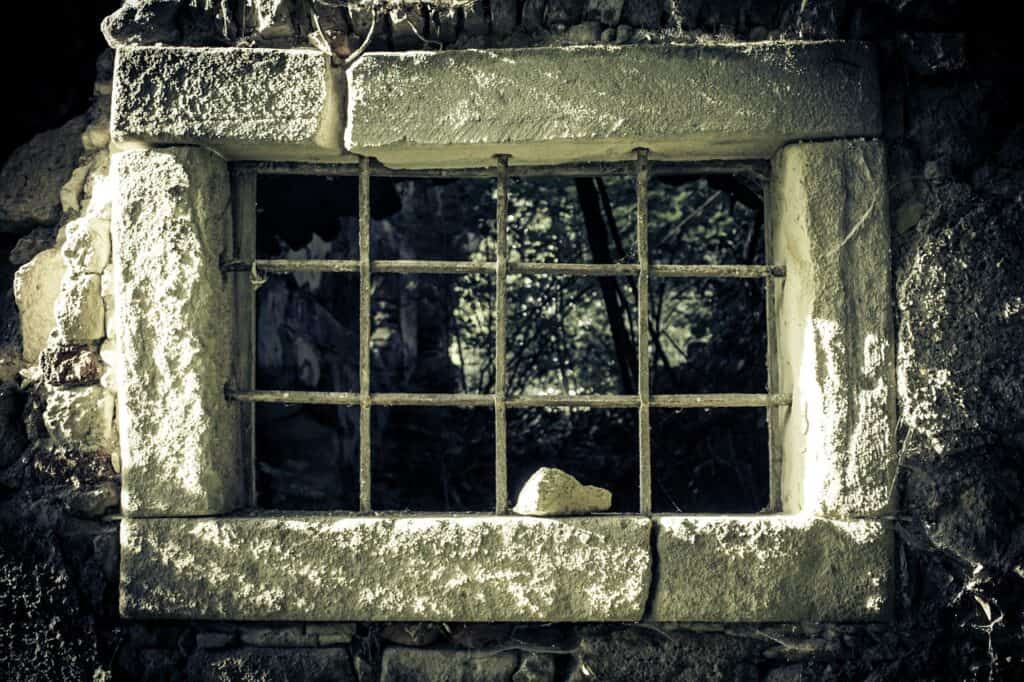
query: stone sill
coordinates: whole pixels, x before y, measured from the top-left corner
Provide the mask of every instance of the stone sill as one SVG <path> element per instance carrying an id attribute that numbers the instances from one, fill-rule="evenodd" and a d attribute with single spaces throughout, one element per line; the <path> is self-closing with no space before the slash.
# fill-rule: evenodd
<path id="1" fill-rule="evenodd" d="M 121 612 L 125 617 L 268 621 L 321 621 L 584 622 L 607 621 L 737 622 L 866 621 L 887 619 L 890 589 L 892 532 L 882 521 L 837 521 L 805 516 L 597 516 L 562 518 L 454 515 L 267 514 L 255 516 L 123 519 L 121 529 Z"/>

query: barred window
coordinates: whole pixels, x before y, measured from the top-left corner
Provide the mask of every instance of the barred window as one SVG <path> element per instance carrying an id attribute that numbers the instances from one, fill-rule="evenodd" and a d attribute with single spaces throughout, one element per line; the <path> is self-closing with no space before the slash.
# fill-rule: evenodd
<path id="1" fill-rule="evenodd" d="M 554 466 L 613 492 L 613 513 L 779 511 L 780 458 L 774 432 L 774 409 L 790 402 L 777 386 L 772 292 L 785 269 L 764 264 L 772 242 L 762 200 L 767 163 L 654 163 L 639 149 L 634 162 L 538 167 L 517 166 L 508 156 L 496 156 L 494 168 L 393 170 L 363 157 L 358 167 L 303 164 L 239 164 L 258 179 L 239 194 L 239 248 L 226 268 L 250 271 L 254 290 L 239 303 L 243 379 L 229 388 L 229 397 L 249 404 L 244 426 L 256 506 L 273 509 L 303 509 L 507 512 L 523 482 L 539 466 Z"/>

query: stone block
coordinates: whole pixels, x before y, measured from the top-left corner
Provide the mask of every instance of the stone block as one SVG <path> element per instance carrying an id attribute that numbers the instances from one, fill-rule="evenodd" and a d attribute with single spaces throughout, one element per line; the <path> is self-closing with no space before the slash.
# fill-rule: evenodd
<path id="1" fill-rule="evenodd" d="M 838 141 L 790 145 L 774 158 L 770 210 L 776 229 L 773 260 L 788 270 L 777 301 L 781 392 L 793 394 L 790 409 L 781 409 L 783 462 L 782 481 L 782 510 L 840 517 L 873 515 L 888 509 L 896 475 L 895 429 L 896 403 L 890 245 L 884 145 L 877 141 Z"/>
<path id="2" fill-rule="evenodd" d="M 50 435 L 58 444 L 68 446 L 82 452 L 108 451 L 114 442 L 113 428 L 115 403 L 113 394 L 99 385 L 69 388 L 52 388 L 47 393 L 43 420 Z"/>
<path id="3" fill-rule="evenodd" d="M 305 160 L 336 157 L 340 151 L 340 125 L 342 118 L 342 94 L 325 54 L 310 50 L 240 49 L 143 47 L 119 49 L 115 66 L 111 126 L 114 141 L 137 140 L 152 143 L 172 143 L 205 144 L 232 158 L 276 158 L 283 154 Z"/>
<path id="4" fill-rule="evenodd" d="M 109 218 L 87 216 L 70 222 L 66 227 L 66 238 L 61 251 L 69 268 L 81 272 L 100 275 L 109 262 L 110 256 L 110 243 Z"/>
<path id="5" fill-rule="evenodd" d="M 651 618 L 660 621 L 752 622 L 765 621 L 873 621 L 886 619 L 890 605 L 892 550 L 892 530 L 880 521 L 835 521 L 802 516 L 727 517 L 723 516 L 663 516 L 655 518 L 655 549 L 658 565 L 658 580 L 652 592 Z"/>
<path id="6" fill-rule="evenodd" d="M 382 654 L 380 682 L 404 682 L 408 680 L 444 680 L 448 682 L 507 682 L 517 670 L 519 656 L 515 651 L 487 652 L 432 650 L 398 647 L 388 647 Z"/>
<path id="7" fill-rule="evenodd" d="M 394 166 L 491 165 L 494 153 L 511 153 L 513 163 L 531 164 L 632 158 L 632 150 L 641 146 L 651 149 L 653 157 L 670 156 L 677 159 L 768 158 L 788 140 L 878 135 L 881 130 L 877 68 L 871 47 L 862 43 L 807 43 L 781 42 L 719 45 L 640 45 L 366 54 L 348 71 L 349 93 L 345 145 L 351 152 L 374 156 Z"/>
<path id="8" fill-rule="evenodd" d="M 634 621 L 643 615 L 651 572 L 650 519 L 630 516 L 559 519 L 439 516 L 377 517 L 303 515 L 205 519 L 126 519 L 121 526 L 122 567 L 121 610 L 125 616 L 238 620 L 404 621 Z"/>
<path id="9" fill-rule="evenodd" d="M 52 248 L 38 253 L 26 264 L 16 271 L 13 284 L 14 297 L 19 311 L 22 340 L 23 358 L 27 363 L 34 364 L 38 359 L 56 323 L 54 308 L 60 290 L 65 268 L 63 259 L 58 249 Z"/>
<path id="10" fill-rule="evenodd" d="M 52 226 L 59 220 L 61 208 L 61 188 L 71 175 L 83 150 L 81 136 L 88 119 L 83 115 L 70 120 L 61 127 L 38 134 L 25 144 L 14 150 L 0 171 L 0 233 L 9 232 L 23 235 L 36 226 Z"/>
<path id="11" fill-rule="evenodd" d="M 115 154 L 114 165 L 119 191 L 113 210 L 114 286 L 118 304 L 117 335 L 121 353 L 118 413 L 123 474 L 122 507 L 126 515 L 203 515 L 227 512 L 237 507 L 242 501 L 237 406 L 228 402 L 223 391 L 230 375 L 232 332 L 231 291 L 219 269 L 231 223 L 229 177 L 226 163 L 214 153 L 197 148 L 166 148 Z"/>
<path id="12" fill-rule="evenodd" d="M 60 292 L 55 303 L 55 327 L 58 340 L 64 344 L 80 344 L 92 342 L 103 338 L 105 331 L 105 313 L 101 293 L 101 279 L 99 274 L 81 273 L 66 269 L 62 280 Z"/>

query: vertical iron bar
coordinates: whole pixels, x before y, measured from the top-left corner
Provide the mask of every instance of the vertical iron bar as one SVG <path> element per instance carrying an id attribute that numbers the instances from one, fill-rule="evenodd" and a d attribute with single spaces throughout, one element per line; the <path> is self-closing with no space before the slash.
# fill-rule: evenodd
<path id="1" fill-rule="evenodd" d="M 652 511 L 651 488 L 650 415 L 649 327 L 649 281 L 650 275 L 648 241 L 648 186 L 649 172 L 648 149 L 637 149 L 636 167 L 637 233 L 637 256 L 640 269 L 637 290 L 637 333 L 638 367 L 637 383 L 640 402 L 638 414 L 639 437 L 640 513 L 649 515 Z"/>
<path id="2" fill-rule="evenodd" d="M 778 391 L 779 377 L 777 356 L 776 297 L 776 277 L 766 277 L 764 283 L 765 301 L 767 390 L 772 394 Z M 769 512 L 782 512 L 782 454 L 778 443 L 777 424 L 780 412 L 778 406 L 767 406 L 766 410 L 769 458 Z M 774 230 L 770 218 L 772 211 L 765 207 L 764 214 L 764 265 L 774 265 Z M 763 196 L 767 197 L 771 194 L 767 187 Z"/>
<path id="3" fill-rule="evenodd" d="M 255 332 L 256 311 L 255 306 L 256 294 L 248 271 L 235 274 L 232 283 L 235 301 L 236 318 L 233 381 L 236 388 L 243 391 L 255 390 L 256 343 Z M 257 195 L 257 176 L 254 170 L 239 169 L 232 173 L 233 217 L 231 245 L 235 259 L 247 262 L 255 258 Z M 241 469 L 244 473 L 247 505 L 253 508 L 256 504 L 255 417 L 255 404 L 241 404 L 240 408 L 240 447 Z"/>
<path id="4" fill-rule="evenodd" d="M 507 466 L 506 363 L 507 290 L 506 285 L 508 255 L 507 232 L 508 204 L 508 155 L 497 155 L 496 255 L 495 308 L 496 327 L 495 334 L 495 375 L 494 398 L 495 425 L 495 514 L 506 514 L 508 497 Z"/>
<path id="5" fill-rule="evenodd" d="M 371 295 L 372 287 L 370 265 L 370 226 L 371 222 L 370 201 L 370 158 L 361 156 L 358 188 L 359 202 L 359 285 L 360 289 L 359 312 L 360 439 L 359 458 L 359 484 L 360 512 L 371 512 L 371 429 L 370 372 L 371 366 L 370 347 L 371 325 Z"/>

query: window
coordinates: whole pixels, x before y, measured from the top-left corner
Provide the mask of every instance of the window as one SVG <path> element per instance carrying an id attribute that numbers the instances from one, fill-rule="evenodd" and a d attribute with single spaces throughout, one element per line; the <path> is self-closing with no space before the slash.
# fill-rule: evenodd
<path id="1" fill-rule="evenodd" d="M 226 264 L 226 269 L 251 273 L 254 286 L 262 285 L 267 277 L 292 273 L 339 274 L 345 279 L 329 286 L 333 297 L 342 299 L 343 310 L 338 315 L 351 325 L 335 332 L 340 338 L 316 338 L 315 343 L 329 346 L 331 354 L 343 358 L 347 355 L 358 362 L 344 362 L 342 373 L 349 377 L 336 383 L 344 387 L 355 382 L 351 389 L 330 391 L 298 390 L 288 387 L 275 390 L 229 388 L 229 396 L 236 400 L 250 403 L 327 405 L 350 408 L 338 425 L 358 425 L 359 460 L 358 477 L 358 510 L 367 512 L 373 509 L 416 509 L 419 505 L 386 489 L 380 490 L 391 502 L 374 504 L 372 472 L 381 466 L 374 456 L 373 409 L 413 407 L 419 410 L 448 407 L 487 409 L 466 412 L 466 420 L 478 421 L 469 415 L 485 411 L 493 421 L 493 430 L 485 438 L 474 432 L 473 437 L 459 438 L 463 434 L 450 424 L 451 431 L 437 431 L 445 421 L 435 421 L 435 430 L 423 434 L 412 448 L 407 436 L 405 451 L 395 453 L 391 460 L 393 464 L 417 456 L 419 447 L 426 449 L 450 439 L 456 447 L 472 449 L 474 459 L 488 445 L 494 449 L 494 461 L 490 467 L 481 464 L 475 472 L 486 471 L 493 476 L 493 511 L 498 514 L 507 513 L 510 496 L 508 474 L 509 470 L 510 412 L 540 408 L 581 408 L 636 411 L 634 417 L 625 419 L 632 423 L 624 428 L 626 441 L 638 443 L 635 450 L 637 461 L 629 462 L 629 446 L 622 442 L 616 468 L 639 473 L 631 485 L 639 490 L 639 496 L 632 489 L 621 496 L 632 501 L 632 509 L 619 503 L 615 509 L 648 514 L 655 509 L 652 479 L 652 460 L 659 461 L 657 455 L 652 455 L 652 416 L 659 433 L 680 427 L 682 420 L 665 413 L 688 408 L 771 408 L 788 403 L 788 397 L 775 391 L 739 393 L 714 393 L 711 387 L 698 393 L 678 394 L 652 389 L 651 382 L 655 367 L 660 367 L 666 375 L 673 369 L 663 346 L 674 344 L 673 354 L 685 352 L 670 334 L 661 334 L 658 313 L 651 311 L 650 300 L 673 302 L 684 311 L 723 287 L 715 286 L 722 282 L 729 284 L 744 279 L 755 280 L 771 292 L 774 279 L 784 277 L 784 267 L 716 262 L 716 251 L 727 251 L 723 246 L 714 244 L 694 245 L 698 255 L 696 263 L 669 262 L 679 257 L 663 244 L 656 244 L 653 257 L 648 244 L 652 231 L 648 224 L 648 179 L 651 173 L 679 178 L 715 170 L 719 172 L 749 169 L 750 165 L 723 164 L 721 168 L 680 164 L 650 164 L 646 150 L 640 150 L 634 163 L 591 164 L 574 167 L 509 168 L 508 157 L 497 157 L 495 169 L 474 169 L 460 172 L 479 178 L 494 177 L 491 183 L 477 180 L 466 190 L 484 193 L 488 197 L 481 204 L 491 209 L 495 227 L 494 245 L 472 254 L 479 257 L 469 260 L 431 260 L 371 259 L 371 229 L 370 198 L 372 177 L 431 178 L 454 178 L 460 170 L 395 171 L 364 160 L 359 167 L 359 184 L 358 238 L 357 243 L 341 247 L 343 252 L 354 250 L 350 258 L 262 259 L 239 259 Z M 475 299 L 468 301 L 469 308 L 483 308 L 476 313 L 485 318 L 494 317 L 494 328 L 487 327 L 481 347 L 475 349 L 494 376 L 475 391 L 467 392 L 464 387 L 452 393 L 392 392 L 374 390 L 373 383 L 384 384 L 381 377 L 372 376 L 378 365 L 371 359 L 372 337 L 376 331 L 372 311 L 381 307 L 375 304 L 373 292 L 387 285 L 387 275 L 413 275 L 422 277 L 405 280 L 405 284 L 415 286 L 420 280 L 450 275 L 475 276 Z M 520 371 L 517 385 L 509 386 L 507 363 L 511 354 L 513 362 L 530 351 L 526 347 L 508 349 L 508 339 L 518 340 L 532 335 L 511 333 L 509 327 L 517 324 L 529 326 L 529 319 L 545 313 L 535 308 L 546 292 L 552 298 L 551 290 L 567 297 L 573 282 L 588 276 L 606 287 L 618 287 L 612 304 L 628 307 L 636 319 L 627 321 L 634 334 L 629 334 L 624 324 L 618 339 L 609 340 L 609 346 L 617 342 L 626 349 L 620 354 L 633 356 L 622 362 L 625 376 L 618 382 L 619 391 L 612 393 L 598 393 L 579 383 L 566 380 L 560 390 L 554 390 L 550 383 L 541 382 L 528 371 Z M 622 226 L 631 233 L 624 239 L 616 232 L 619 242 L 626 241 L 628 247 L 618 246 L 622 252 L 613 260 L 610 250 L 606 254 L 603 245 L 589 247 L 598 251 L 589 258 L 590 262 L 565 262 L 558 251 L 568 251 L 570 258 L 583 259 L 582 254 L 575 255 L 563 245 L 546 246 L 536 236 L 531 240 L 524 225 L 513 238 L 518 244 L 510 249 L 509 241 L 510 177 L 530 180 L 539 176 L 570 176 L 624 176 L 632 187 L 635 199 L 626 212 L 636 225 Z M 288 207 L 288 215 L 275 216 L 279 223 L 289 225 L 306 221 L 306 213 L 294 203 L 293 193 L 300 191 L 301 185 L 293 182 L 283 182 L 279 191 L 290 191 L 288 200 L 270 204 L 269 212 L 284 213 L 283 207 Z M 322 479 L 329 488 L 347 489 L 346 481 L 337 479 L 337 472 L 318 460 L 323 453 L 303 448 L 304 458 L 312 470 L 312 479 Z M 776 383 L 773 379 L 766 382 L 763 367 L 773 363 L 772 355 L 765 358 L 766 348 L 774 347 L 774 340 L 770 338 L 752 367 L 743 370 L 754 378 L 751 384 L 771 387 Z M 281 334 L 278 329 L 260 324 L 259 328 L 271 338 L 263 347 L 258 341 L 242 351 L 253 354 L 248 361 L 255 366 L 267 365 L 256 360 L 256 348 L 285 346 L 289 341 L 275 338 Z M 352 167 L 306 167 L 291 165 L 285 169 L 292 173 L 315 171 L 322 176 L 344 177 L 355 172 Z M 765 326 L 765 316 L 758 310 L 719 310 L 724 314 L 739 316 L 745 313 L 750 315 L 747 324 L 755 327 L 763 325 L 769 330 L 775 328 L 770 319 Z M 264 309 L 279 309 L 288 305 L 303 305 L 303 298 L 282 292 L 263 305 Z M 258 449 L 262 441 L 276 438 L 277 426 L 265 426 L 254 418 L 260 437 L 252 438 Z M 750 419 L 767 423 L 768 437 L 759 456 L 768 463 L 773 419 L 765 419 L 763 409 L 759 421 L 754 413 Z M 755 254 L 760 235 L 756 225 L 752 225 L 745 250 L 762 262 Z M 311 196 L 331 204 L 330 193 L 342 193 L 336 183 L 322 186 L 327 190 Z M 431 230 L 438 240 L 444 233 L 438 223 L 429 221 L 421 227 Z M 665 493 L 660 500 L 657 511 L 671 511 L 671 496 Z M 294 498 L 300 495 L 281 492 L 265 496 L 272 507 L 276 498 Z M 666 452 L 660 470 L 668 477 L 672 475 L 671 459 Z M 607 334 L 607 322 L 592 323 L 592 334 Z M 573 304 L 561 304 L 555 315 L 564 315 L 573 313 Z M 273 173 L 275 166 L 268 164 L 255 168 L 258 175 Z M 531 188 L 533 192 L 557 192 L 556 186 L 543 185 Z M 479 495 L 471 497 L 466 507 L 481 510 Z M 278 448 L 286 454 L 294 448 L 294 442 L 285 440 Z M 667 286 L 685 289 L 675 297 L 665 296 Z M 515 478 L 520 486 L 523 482 L 522 468 L 513 458 L 511 466 L 520 470 Z M 603 369 L 598 362 L 579 368 L 592 373 Z M 439 455 L 424 467 L 444 465 L 445 458 Z M 666 241 L 674 235 L 667 229 L 653 233 Z M 714 192 L 701 202 L 706 206 L 714 202 L 721 192 Z M 334 211 L 353 213 L 353 207 L 337 205 Z M 317 428 L 310 419 L 293 428 Z M 768 506 L 767 499 L 746 511 L 755 511 Z M 264 462 L 257 452 L 254 459 L 270 469 L 276 464 Z M 540 260 L 524 260 L 523 255 L 535 252 Z M 661 353 L 661 362 L 652 359 L 652 348 Z M 285 478 L 301 475 L 289 469 L 281 475 Z M 298 434 L 298 440 L 312 442 L 315 437 Z M 283 312 L 273 320 L 288 321 L 288 312 Z M 600 388 L 615 383 L 606 379 L 597 381 Z M 457 253 L 457 248 L 442 249 L 442 255 Z M 539 428 L 544 419 L 539 413 L 533 423 Z M 672 439 L 667 433 L 661 441 L 667 448 Z M 240 225 L 239 230 L 256 230 L 258 226 Z M 511 416 L 513 426 L 526 422 L 515 419 L 520 413 Z M 302 483 L 286 483 L 281 488 L 296 488 Z M 535 381 L 534 391 L 522 383 L 529 380 Z M 400 413 L 406 423 L 414 411 Z M 551 466 L 559 466 L 559 457 L 551 456 Z M 614 367 L 619 348 L 607 364 Z M 514 296 L 515 309 L 510 317 L 510 301 Z M 621 312 L 608 316 L 614 321 L 623 316 Z M 694 283 L 698 287 L 687 289 L 678 285 Z M 412 485 L 425 485 L 424 478 L 418 478 Z M 294 376 L 277 379 L 287 385 Z M 496 202 L 489 201 L 492 187 L 496 195 Z M 258 241 L 269 241 L 269 236 L 261 233 Z M 694 213 L 683 217 L 682 222 L 694 219 Z M 430 220 L 441 221 L 446 217 L 434 215 Z M 740 297 L 733 295 L 733 306 L 738 305 Z M 582 294 L 575 294 L 571 298 L 587 300 Z M 315 497 L 306 502 L 316 505 L 320 501 Z M 667 490 L 664 479 L 659 486 L 660 491 Z M 330 500 L 330 494 L 321 494 L 319 499 Z M 337 468 L 340 458 L 329 459 Z M 650 291 L 652 286 L 657 289 L 657 299 Z M 544 282 L 545 289 L 534 282 L 538 279 Z M 665 314 L 666 324 L 671 324 L 670 314 Z M 666 385 L 670 383 L 665 375 L 660 382 Z M 318 217 L 309 217 L 309 221 L 324 220 Z M 536 363 L 532 356 L 523 362 Z M 254 472 L 253 479 L 260 479 L 259 472 Z M 537 207 L 525 206 L 523 210 L 528 211 Z M 622 291 L 631 293 L 628 301 Z M 621 278 L 621 285 L 610 277 Z M 686 302 L 685 295 L 696 300 Z M 333 499 L 348 500 L 345 495 Z M 773 300 L 762 296 L 758 301 Z M 267 418 L 275 413 L 267 410 Z M 772 366 L 769 377 L 776 372 Z M 457 220 L 453 214 L 447 220 Z M 311 324 L 318 324 L 315 316 Z M 291 461 L 279 455 L 280 460 Z M 429 279 L 422 286 L 429 286 Z"/>
<path id="2" fill-rule="evenodd" d="M 118 53 L 111 128 L 125 148 L 111 160 L 118 188 L 112 220 L 118 337 L 123 350 L 117 408 L 123 461 L 121 611 L 131 617 L 267 620 L 734 621 L 866 620 L 886 618 L 893 536 L 885 518 L 891 492 L 895 415 L 885 171 L 874 60 L 863 44 L 773 44 L 761 46 L 648 46 L 364 55 L 342 79 L 321 56 L 302 51 L 133 48 Z M 492 178 L 495 154 L 511 155 L 510 175 L 536 165 L 552 168 L 603 160 L 640 179 L 669 163 L 695 164 L 722 157 L 772 165 L 765 209 L 770 235 L 766 265 L 733 271 L 769 285 L 776 384 L 754 397 L 723 399 L 773 411 L 773 514 L 659 514 L 650 474 L 658 463 L 640 435 L 657 433 L 660 404 L 695 404 L 694 396 L 662 397 L 639 370 L 637 390 L 604 399 L 637 416 L 638 510 L 652 512 L 565 518 L 371 512 L 374 444 L 359 443 L 361 514 L 253 510 L 252 442 L 239 444 L 239 434 L 251 434 L 251 411 L 224 393 L 254 400 L 251 323 L 234 326 L 235 310 L 251 321 L 256 183 L 259 170 L 287 171 L 282 162 L 346 164 L 366 188 L 373 174 L 418 172 L 426 166 L 461 177 L 467 167 Z M 640 230 L 637 261 L 581 266 L 636 280 L 639 309 L 662 274 L 722 275 L 721 269 L 651 260 Z M 370 363 L 360 361 L 353 390 L 323 398 L 358 409 L 360 426 L 390 399 L 374 391 Z M 375 265 L 366 247 L 340 260 L 361 286 L 353 315 L 366 322 L 369 278 L 380 267 L 423 268 L 423 264 Z M 493 279 L 495 309 L 510 294 L 519 264 L 499 258 L 456 267 Z M 535 398 L 502 391 L 472 396 L 499 421 Z M 500 491 L 508 458 L 497 439 L 487 454 Z M 368 326 L 360 323 L 355 353 L 366 355 Z M 637 369 L 651 360 L 646 343 L 639 343 Z M 356 170 L 354 153 L 382 164 Z M 233 259 L 247 264 L 248 271 L 223 272 Z M 495 337 L 494 360 L 510 356 Z M 508 500 L 500 492 L 492 499 L 498 511 Z M 737 83 L 762 83 L 757 93 Z"/>

